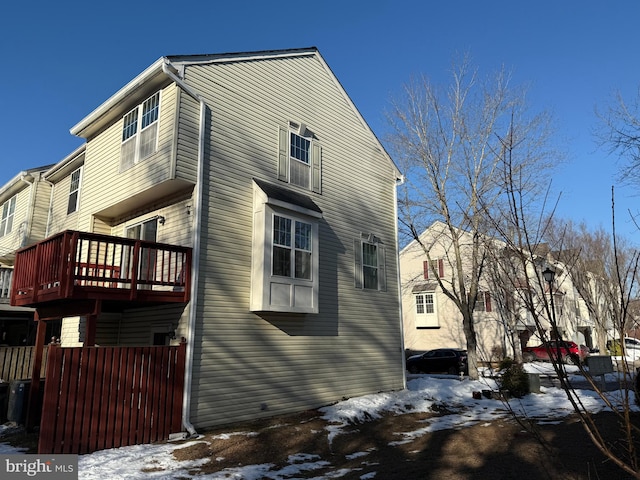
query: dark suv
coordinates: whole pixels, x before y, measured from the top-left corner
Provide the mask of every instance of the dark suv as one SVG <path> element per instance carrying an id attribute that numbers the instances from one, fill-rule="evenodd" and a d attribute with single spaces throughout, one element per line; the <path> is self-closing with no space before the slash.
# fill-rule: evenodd
<path id="1" fill-rule="evenodd" d="M 406 368 L 411 373 L 440 373 L 459 374 L 461 373 L 468 374 L 467 355 L 466 350 L 451 348 L 441 348 L 428 351 L 422 354 L 409 357 L 406 361 Z"/>

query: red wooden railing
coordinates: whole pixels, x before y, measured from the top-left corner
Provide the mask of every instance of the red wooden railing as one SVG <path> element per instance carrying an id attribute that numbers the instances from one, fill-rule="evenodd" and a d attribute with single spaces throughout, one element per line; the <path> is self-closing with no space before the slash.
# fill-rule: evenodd
<path id="1" fill-rule="evenodd" d="M 34 245 L 18 250 L 16 255 L 10 304 L 21 306 L 36 306 L 41 303 L 63 299 L 86 299 L 173 302 L 188 302 L 190 286 L 191 249 L 186 247 L 104 235 L 86 232 L 64 231 Z"/>
<path id="2" fill-rule="evenodd" d="M 93 347 L 65 348 L 52 344 L 49 349 L 38 450 L 39 454 L 82 454 L 104 449 L 167 440 L 170 434 L 181 432 L 182 404 L 186 343 L 182 342 L 179 346 L 121 347 Z"/>

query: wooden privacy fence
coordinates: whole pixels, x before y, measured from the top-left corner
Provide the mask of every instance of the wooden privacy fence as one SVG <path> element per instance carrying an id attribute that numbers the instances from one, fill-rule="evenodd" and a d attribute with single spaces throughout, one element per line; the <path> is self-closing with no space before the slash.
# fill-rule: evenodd
<path id="1" fill-rule="evenodd" d="M 91 347 L 65 348 L 54 345 L 49 347 L 38 453 L 45 454 L 89 453 L 99 450 L 131 445 L 149 443 L 168 439 L 169 434 L 181 431 L 182 403 L 186 343 L 182 342 L 179 346 L 119 347 Z"/>
<path id="2" fill-rule="evenodd" d="M 35 346 L 9 346 L 7 347 L 0 347 L 0 379 L 5 382 L 9 382 L 14 380 L 31 379 L 32 375 L 33 360 L 35 353 Z M 43 359 L 40 377 L 44 377 L 46 365 L 46 358 L 48 346 L 44 346 Z"/>

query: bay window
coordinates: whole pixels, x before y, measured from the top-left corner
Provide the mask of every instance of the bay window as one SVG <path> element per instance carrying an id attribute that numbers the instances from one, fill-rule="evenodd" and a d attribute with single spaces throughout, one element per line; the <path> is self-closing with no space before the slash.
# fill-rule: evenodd
<path id="1" fill-rule="evenodd" d="M 320 209 L 307 197 L 259 180 L 254 180 L 254 215 L 252 268 L 250 310 L 255 311 L 267 311 L 301 313 L 318 313 L 319 259 L 319 231 L 318 220 L 323 217 Z"/>

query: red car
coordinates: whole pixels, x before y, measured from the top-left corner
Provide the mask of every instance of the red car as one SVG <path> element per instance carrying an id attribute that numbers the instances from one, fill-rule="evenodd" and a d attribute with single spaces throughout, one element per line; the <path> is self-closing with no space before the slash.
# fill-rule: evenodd
<path id="1" fill-rule="evenodd" d="M 554 358 L 558 355 L 558 348 L 560 352 L 560 358 L 564 363 L 571 364 L 575 364 L 584 361 L 589 354 L 589 349 L 583 345 L 578 346 L 575 342 L 569 341 L 550 341 L 534 347 L 524 347 L 522 351 L 524 362 L 530 362 L 535 360 L 550 361 L 549 351 Z"/>

